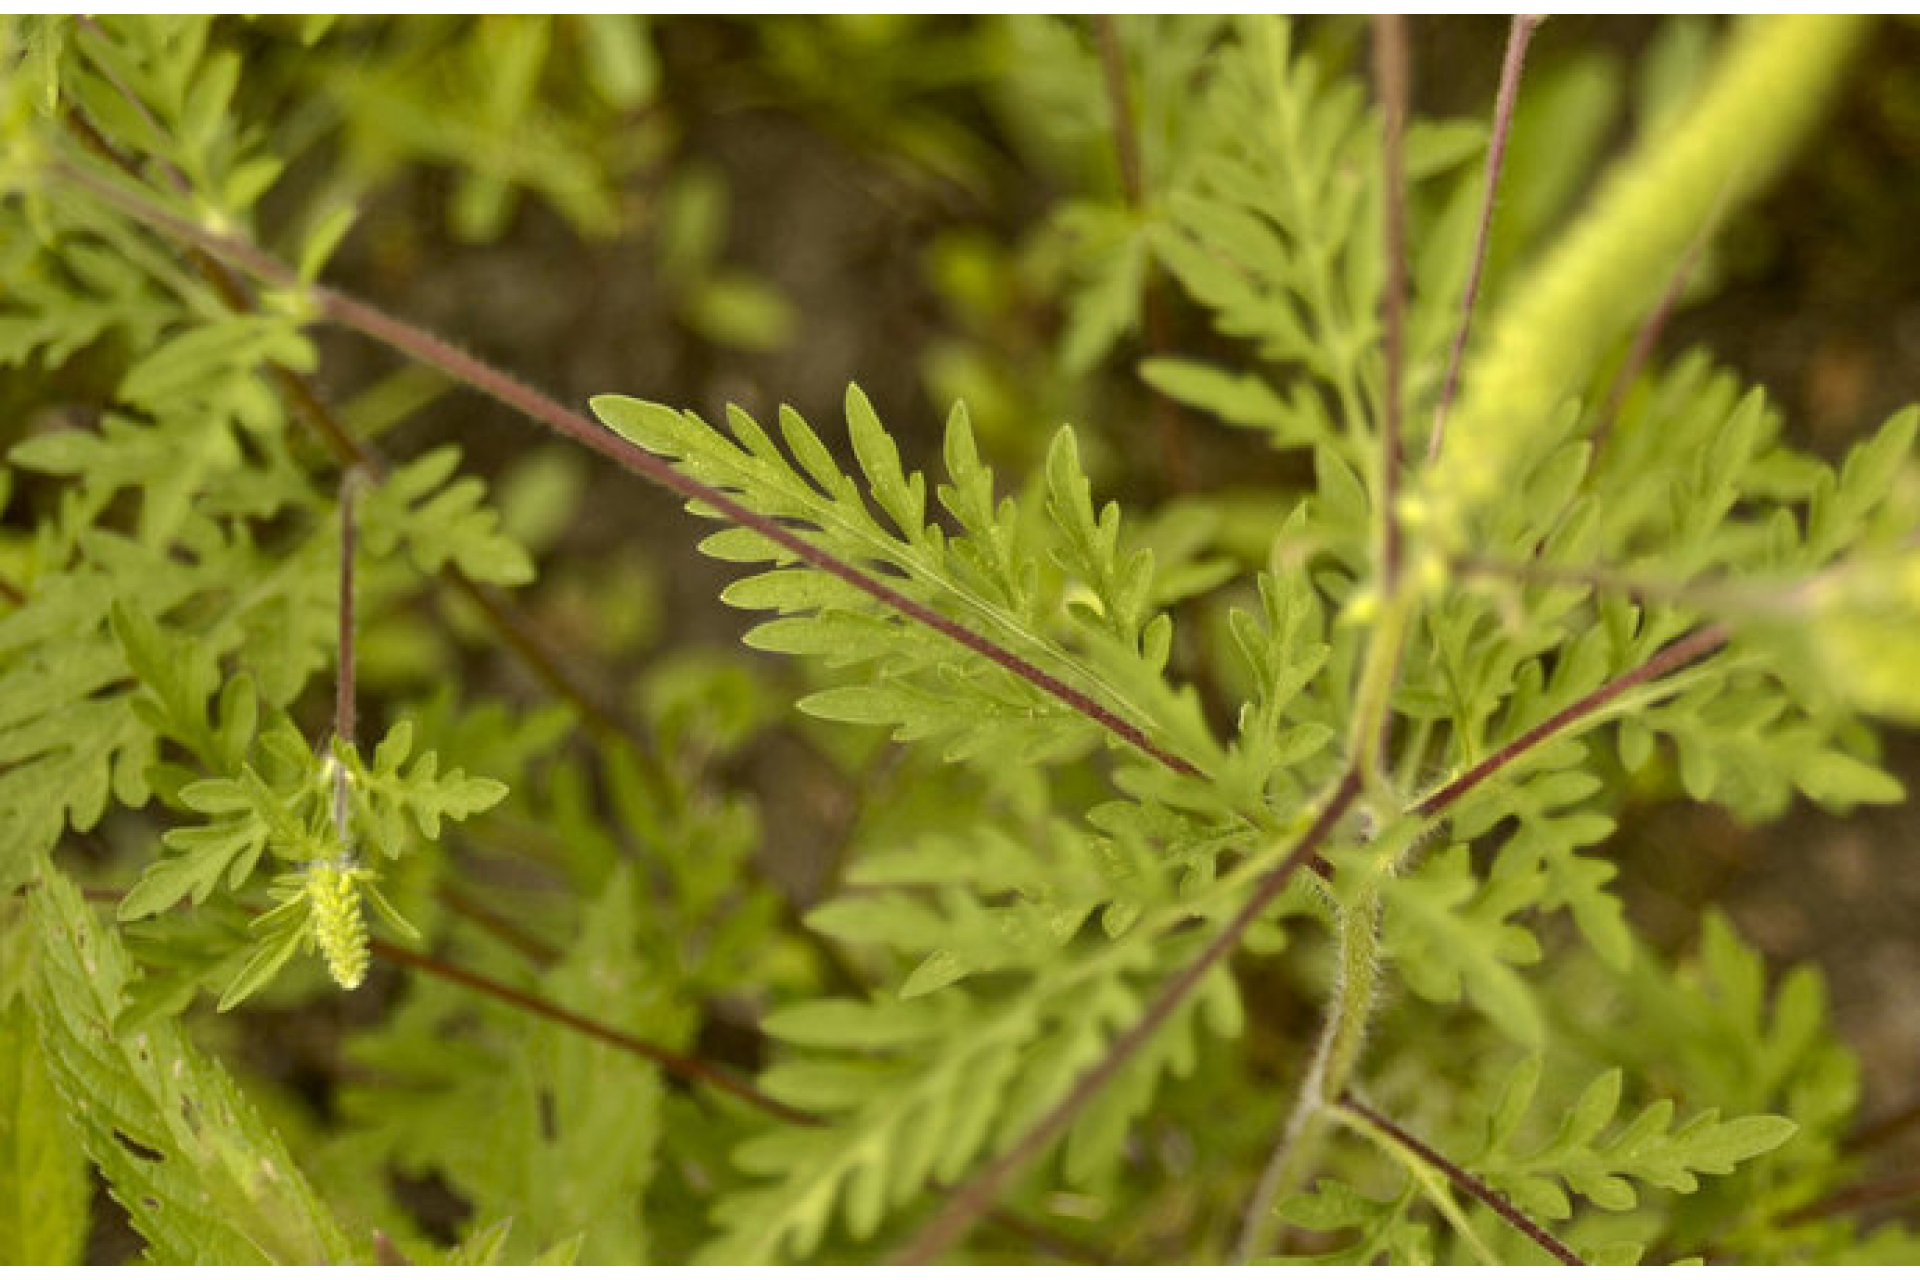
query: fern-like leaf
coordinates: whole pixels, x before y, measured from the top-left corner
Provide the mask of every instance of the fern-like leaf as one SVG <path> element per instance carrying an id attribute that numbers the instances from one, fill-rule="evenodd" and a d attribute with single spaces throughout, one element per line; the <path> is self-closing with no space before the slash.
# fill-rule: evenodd
<path id="1" fill-rule="evenodd" d="M 159 1019 L 126 1034 L 116 1031 L 134 969 L 112 927 L 99 920 L 66 878 L 46 868 L 30 899 L 40 950 L 40 979 L 34 1004 L 53 1079 L 87 1147 L 157 1263 L 250 1265 L 354 1261 L 356 1253 L 339 1223 L 315 1195 L 284 1145 L 259 1117 L 222 1068 L 191 1045 L 173 1019 Z"/>

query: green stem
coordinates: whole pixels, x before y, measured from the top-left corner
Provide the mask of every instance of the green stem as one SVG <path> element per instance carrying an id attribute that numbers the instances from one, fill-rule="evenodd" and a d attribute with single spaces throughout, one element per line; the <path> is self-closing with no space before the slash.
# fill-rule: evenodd
<path id="1" fill-rule="evenodd" d="M 1406 580 L 1397 584 L 1385 595 L 1375 619 L 1354 698 L 1351 755 L 1370 791 L 1383 781 L 1384 751 L 1391 698 L 1398 676 L 1404 647 L 1415 614 L 1415 593 L 1406 586 Z"/>
<path id="2" fill-rule="evenodd" d="M 1475 1228 L 1471 1220 L 1453 1197 L 1450 1186 L 1443 1175 L 1380 1129 L 1365 1116 L 1348 1107 L 1336 1105 L 1329 1110 L 1335 1119 L 1368 1139 L 1403 1167 L 1414 1180 L 1425 1197 L 1436 1207 L 1484 1265 L 1495 1266 L 1503 1265 L 1501 1259 Z"/>
<path id="3" fill-rule="evenodd" d="M 1357 1062 L 1377 998 L 1380 902 L 1377 880 L 1371 880 L 1341 913 L 1338 968 L 1328 1012 L 1311 1065 L 1276 1145 L 1248 1202 L 1234 1256 L 1238 1264 L 1266 1255 L 1272 1245 L 1277 1203 L 1298 1189 L 1316 1163 L 1324 1139 L 1326 1107 L 1341 1096 Z"/>

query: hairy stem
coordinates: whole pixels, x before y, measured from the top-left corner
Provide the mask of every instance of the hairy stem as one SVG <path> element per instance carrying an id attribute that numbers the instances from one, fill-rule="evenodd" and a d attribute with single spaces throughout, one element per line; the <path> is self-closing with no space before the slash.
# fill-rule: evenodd
<path id="1" fill-rule="evenodd" d="M 1050 1145 L 1191 994 L 1207 971 L 1231 954 L 1246 931 L 1286 885 L 1295 871 L 1318 855 L 1336 823 L 1345 815 L 1360 792 L 1362 780 L 1358 767 L 1349 766 L 1312 825 L 1281 862 L 1258 883 L 1249 899 L 1202 953 L 1166 985 L 1136 1024 L 1111 1044 L 1099 1062 L 1080 1077 L 1064 1098 L 1002 1155 L 956 1190 L 935 1216 L 896 1257 L 902 1263 L 929 1263 L 959 1239 L 993 1202 L 1010 1178 Z M 1724 626 L 1713 624 L 1665 646 L 1645 662 L 1524 733 L 1415 805 L 1413 814 L 1431 820 L 1537 745 L 1645 684 L 1687 666 L 1726 645 L 1730 634 Z"/>
<path id="2" fill-rule="evenodd" d="M 1178 774 L 1200 776 L 1196 766 L 1155 742 L 1145 729 L 987 637 L 902 594 L 862 568 L 816 546 L 780 522 L 756 513 L 727 493 L 679 472 L 671 464 L 439 337 L 326 286 L 303 284 L 291 268 L 248 242 L 217 234 L 164 210 L 142 196 L 74 165 L 56 161 L 48 167 L 52 176 L 83 189 L 157 232 L 213 255 L 278 288 L 300 292 L 324 319 L 356 331 L 489 397 L 692 502 L 703 504 L 883 605 L 1008 671 Z"/>
<path id="3" fill-rule="evenodd" d="M 1334 988 L 1309 1069 L 1243 1215 L 1233 1261 L 1244 1264 L 1265 1255 L 1273 1244 L 1276 1204 L 1301 1185 L 1319 1150 L 1325 1106 L 1344 1091 L 1358 1057 L 1377 1000 L 1380 900 L 1377 888 L 1369 887 L 1342 910 L 1339 937 L 1339 959 Z"/>
<path id="4" fill-rule="evenodd" d="M 1485 178 L 1472 261 L 1462 296 L 1460 322 L 1455 332 L 1429 438 L 1427 457 L 1429 465 L 1438 459 L 1443 445 L 1447 416 L 1457 390 L 1461 368 L 1489 252 L 1498 187 L 1517 103 L 1518 89 L 1527 49 L 1534 32 L 1544 20 L 1544 15 L 1515 15 L 1511 20 L 1488 145 Z"/>
<path id="5" fill-rule="evenodd" d="M 1265 874 L 1241 907 L 1210 943 L 1163 987 L 1136 1022 L 1110 1044 L 1098 1062 L 1080 1076 L 1064 1096 L 1001 1155 L 953 1191 L 936 1214 L 893 1260 L 910 1265 L 932 1262 L 957 1241 L 987 1212 L 1008 1181 L 1063 1134 L 1074 1119 L 1154 1036 L 1193 993 L 1204 977 L 1236 950 L 1242 938 L 1288 884 L 1296 871 L 1324 844 L 1359 794 L 1360 778 L 1351 767 L 1340 778 L 1319 813 L 1278 864 Z"/>
<path id="6" fill-rule="evenodd" d="M 1562 1263 L 1568 1265 L 1587 1265 L 1573 1250 L 1514 1206 L 1503 1194 L 1426 1144 L 1392 1120 L 1348 1093 L 1333 1105 L 1347 1120 L 1359 1122 L 1356 1127 L 1405 1151 L 1446 1178 L 1454 1187 L 1490 1209 Z"/>

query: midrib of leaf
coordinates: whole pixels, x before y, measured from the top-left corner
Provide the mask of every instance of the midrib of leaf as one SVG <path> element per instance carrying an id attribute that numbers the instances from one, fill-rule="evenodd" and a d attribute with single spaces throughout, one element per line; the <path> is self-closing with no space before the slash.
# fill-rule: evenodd
<path id="1" fill-rule="evenodd" d="M 986 1045 L 1032 1040 L 1022 1029 L 1043 1018 L 1047 1010 L 1077 990 L 1126 971 L 1142 956 L 1148 957 L 1169 932 L 1197 918 L 1208 919 L 1241 905 L 1248 885 L 1260 879 L 1289 846 L 1285 840 L 1275 840 L 1258 856 L 1247 858 L 1194 899 L 1164 905 L 1126 935 L 1057 970 L 1038 972 L 1038 980 L 1015 1000 L 999 1007 L 987 1024 L 967 1029 L 972 1058 Z M 786 1235 L 811 1217 L 806 1208 L 822 1186 L 835 1188 L 829 1214 L 839 1204 L 840 1189 L 871 1153 L 885 1154 L 889 1135 L 926 1106 L 927 1100 L 949 1091 L 949 1078 L 963 1064 L 951 1063 L 915 1077 L 906 1089 L 891 1095 L 883 1107 L 858 1113 L 852 1135 L 825 1166 L 815 1168 L 804 1182 L 805 1189 L 749 1237 L 750 1251 L 742 1255 L 728 1248 L 725 1255 L 764 1260 L 774 1258 Z M 794 1183 L 794 1171 L 782 1174 L 782 1183 Z"/>
<path id="2" fill-rule="evenodd" d="M 877 526 L 849 519 L 836 501 L 822 499 L 817 490 L 796 481 L 784 468 L 771 468 L 771 484 L 758 480 L 809 512 L 808 518 L 837 531 L 867 548 L 870 558 L 895 566 L 958 599 L 1015 641 L 1045 655 L 1047 660 L 1083 681 L 1082 691 L 1097 690 L 1110 709 L 1120 710 L 1136 723 L 1156 731 L 1162 730 L 1160 722 L 1070 653 L 964 583 L 946 573 L 944 565 L 927 558 L 912 539 L 892 539 L 874 531 Z"/>

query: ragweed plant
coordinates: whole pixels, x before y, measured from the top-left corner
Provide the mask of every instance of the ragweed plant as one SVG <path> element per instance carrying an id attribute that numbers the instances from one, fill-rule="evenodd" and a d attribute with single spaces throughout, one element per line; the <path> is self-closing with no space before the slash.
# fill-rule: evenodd
<path id="1" fill-rule="evenodd" d="M 655 50 L 642 27 L 479 20 L 448 53 L 403 21 L 291 25 L 176 19 L 14 19 L 0 89 L 0 357 L 26 419 L 1 482 L 13 499 L 0 562 L 0 869 L 6 1094 L 0 1252 L 23 1261 L 79 1257 L 91 1164 L 157 1262 L 1000 1259 L 1447 1261 L 1842 1260 L 1912 1256 L 1908 1233 L 1856 1224 L 1858 1074 L 1810 968 L 1771 982 L 1760 955 L 1715 913 L 1677 955 L 1655 945 L 1617 892 L 1607 843 L 1629 790 L 1662 783 L 1758 823 L 1801 796 L 1836 810 L 1902 796 L 1879 761 L 1871 717 L 1912 718 L 1917 614 L 1912 410 L 1830 466 L 1792 444 L 1769 401 L 1701 354 L 1658 364 L 1653 337 L 1712 234 L 1796 154 L 1863 34 L 1856 19 L 1742 23 L 1689 63 L 1576 217 L 1521 80 L 1536 21 L 1514 20 L 1491 122 L 1415 120 L 1403 24 L 1147 23 L 782 27 L 764 42 L 774 81 L 827 100 L 817 68 L 882 41 L 950 70 L 872 79 L 914 109 L 850 112 L 857 136 L 938 180 L 982 181 L 995 164 L 929 96 L 989 76 L 1016 143 L 1078 184 L 1034 240 L 1062 316 L 1058 369 L 1081 379 L 1136 349 L 1150 431 L 1050 429 L 1019 476 L 956 404 L 928 468 L 857 387 L 837 424 L 604 393 L 586 415 L 331 282 L 354 209 L 421 165 L 456 174 L 446 226 L 467 241 L 499 236 L 529 198 L 594 236 L 621 228 L 624 184 L 674 184 Z M 540 591 L 581 491 L 563 464 L 511 466 L 494 489 L 400 424 L 450 386 L 469 389 L 671 493 L 721 527 L 702 542 L 777 668 L 668 654 L 619 697 L 606 638 L 641 633 L 609 564 L 589 564 L 587 627 Z M 793 817 L 736 785 L 752 752 L 782 751 L 845 793 L 812 811 L 820 890 L 798 893 Z M 346 997 L 316 1107 L 261 1066 L 258 1028 Z M 320 329 L 350 330 L 414 367 L 342 400 L 324 376 Z M 1276 465 L 1219 494 L 1194 462 L 1210 433 Z M 1101 493 L 1116 459 L 1153 456 L 1168 501 L 1119 504 Z M 518 707 L 473 688 L 481 654 L 516 658 Z M 621 113 L 649 112 L 642 154 L 606 141 Z M 368 758 L 357 748 L 361 703 L 387 727 Z M 552 50 L 591 49 L 583 84 Z"/>

